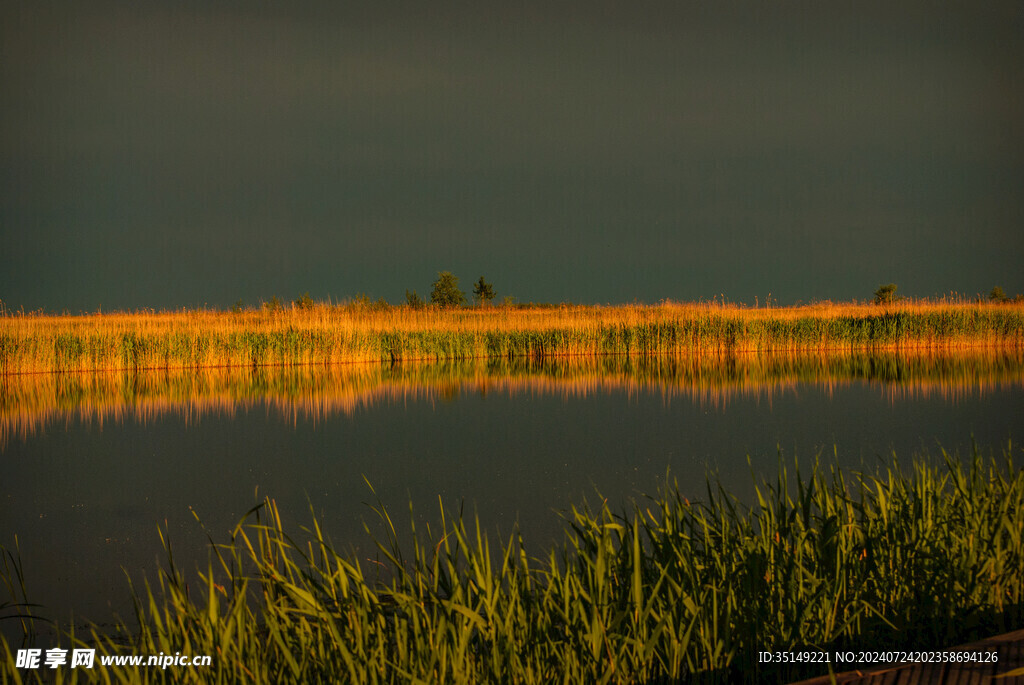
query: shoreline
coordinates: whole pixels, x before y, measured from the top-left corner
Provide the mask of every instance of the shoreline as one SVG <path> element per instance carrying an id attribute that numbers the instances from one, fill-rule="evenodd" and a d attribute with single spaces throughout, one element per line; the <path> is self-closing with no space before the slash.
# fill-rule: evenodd
<path id="1" fill-rule="evenodd" d="M 788 308 L 754 309 L 725 305 L 630 305 L 611 307 L 414 309 L 406 306 L 385 308 L 347 305 L 323 305 L 274 311 L 107 314 L 67 317 L 29 315 L 0 317 L 0 377 L 40 373 L 93 372 L 287 366 L 322 366 L 366 362 L 441 362 L 477 359 L 497 360 L 621 356 L 639 357 L 756 354 L 885 352 L 910 350 L 1013 349 L 1024 347 L 1024 304 L 953 304 L 920 302 L 889 305 L 834 304 Z"/>

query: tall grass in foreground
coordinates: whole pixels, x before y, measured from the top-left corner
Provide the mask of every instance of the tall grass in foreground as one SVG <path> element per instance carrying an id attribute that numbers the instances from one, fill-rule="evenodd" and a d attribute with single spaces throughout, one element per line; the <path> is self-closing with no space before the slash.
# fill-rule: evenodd
<path id="1" fill-rule="evenodd" d="M 140 630 L 60 638 L 62 646 L 89 643 L 105 654 L 212 654 L 210 669 L 100 668 L 92 674 L 107 682 L 436 682 L 481 683 L 752 681 L 800 677 L 824 671 L 824 666 L 758 664 L 760 650 L 939 648 L 1024 625 L 1024 476 L 1007 448 L 1002 459 L 975 451 L 966 465 L 946 453 L 938 466 L 921 459 L 906 473 L 893 461 L 875 475 L 852 475 L 814 465 L 810 474 L 781 472 L 758 489 L 756 506 L 744 508 L 714 479 L 708 479 L 705 502 L 688 502 L 676 484 L 618 514 L 606 506 L 573 508 L 566 516 L 566 542 L 540 557 L 532 556 L 519 534 L 495 544 L 477 522 L 442 508 L 435 526 L 400 541 L 390 513 L 379 508 L 388 538 L 379 543 L 380 559 L 364 569 L 361 561 L 334 550 L 315 521 L 299 540 L 287 533 L 273 501 L 264 502 L 216 551 L 199 584 L 189 586 L 170 553 L 156 589 L 146 585 L 135 595 Z M 12 645 L 4 644 L 6 677 L 16 682 L 31 672 L 13 670 Z M 58 670 L 58 680 L 74 674 Z"/>

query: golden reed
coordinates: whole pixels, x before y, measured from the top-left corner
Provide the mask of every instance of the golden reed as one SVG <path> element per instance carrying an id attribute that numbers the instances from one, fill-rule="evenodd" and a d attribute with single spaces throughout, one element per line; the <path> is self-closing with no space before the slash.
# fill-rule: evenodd
<path id="1" fill-rule="evenodd" d="M 805 350 L 828 351 L 959 348 L 985 346 L 1008 348 L 1024 347 L 1024 304 L 906 301 L 885 305 L 823 303 L 799 307 L 753 308 L 712 303 L 534 308 L 501 307 L 452 309 L 317 304 L 310 307 L 230 313 L 210 310 L 98 314 L 76 316 L 10 315 L 0 317 L 0 375 L 31 373 L 289 365 L 333 365 L 345 362 L 533 358 L 622 354 L 634 356 L 711 354 Z"/>

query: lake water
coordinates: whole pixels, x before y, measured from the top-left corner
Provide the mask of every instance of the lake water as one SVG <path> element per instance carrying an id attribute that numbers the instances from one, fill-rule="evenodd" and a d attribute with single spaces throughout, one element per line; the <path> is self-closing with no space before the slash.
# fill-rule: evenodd
<path id="1" fill-rule="evenodd" d="M 438 503 L 477 513 L 488 532 L 507 536 L 518 521 L 528 548 L 538 555 L 563 535 L 558 511 L 604 496 L 617 507 L 673 478 L 691 499 L 700 499 L 709 470 L 741 498 L 751 498 L 754 478 L 775 475 L 779 458 L 809 464 L 815 456 L 848 469 L 870 469 L 893 451 L 906 464 L 914 453 L 969 452 L 972 438 L 985 450 L 1000 450 L 1024 428 L 1024 352 L 981 352 L 945 354 L 739 357 L 686 360 L 613 358 L 494 364 L 476 360 L 460 364 L 216 370 L 6 378 L 4 382 L 0 434 L 3 465 L 0 504 L 0 544 L 13 549 L 17 540 L 30 599 L 46 606 L 39 613 L 62 620 L 131 618 L 127 576 L 153 581 L 165 557 L 157 530 L 164 527 L 181 569 L 205 568 L 209 550 L 207 533 L 221 543 L 235 524 L 266 496 L 276 499 L 288 528 L 297 534 L 315 515 L 336 546 L 367 560 L 376 554 L 363 527 L 382 532 L 371 507 L 383 502 L 400 525 L 410 520 L 409 503 L 419 524 L 438 521 Z"/>

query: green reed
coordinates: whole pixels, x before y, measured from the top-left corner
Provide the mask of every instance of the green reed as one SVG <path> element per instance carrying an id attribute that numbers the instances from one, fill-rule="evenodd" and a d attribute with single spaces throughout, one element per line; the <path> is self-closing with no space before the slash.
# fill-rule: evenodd
<path id="1" fill-rule="evenodd" d="M 169 540 L 161 533 L 169 559 L 156 584 L 134 588 L 138 628 L 60 636 L 60 645 L 94 646 L 100 654 L 211 654 L 211 668 L 97 668 L 90 675 L 104 682 L 434 682 L 481 683 L 748 681 L 801 677 L 821 672 L 823 667 L 762 665 L 756 660 L 759 650 L 937 648 L 1020 627 L 1024 621 L 1024 480 L 1008 445 L 1001 459 L 974 451 L 965 464 L 944 452 L 939 463 L 919 458 L 907 472 L 893 459 L 875 474 L 849 474 L 813 463 L 809 475 L 781 467 L 776 479 L 757 488 L 755 505 L 745 507 L 718 482 L 708 478 L 704 502 L 689 502 L 676 483 L 616 514 L 607 505 L 574 507 L 565 517 L 566 541 L 538 558 L 529 554 L 520 533 L 494 543 L 477 521 L 442 507 L 434 526 L 399 534 L 388 509 L 377 507 L 384 532 L 377 560 L 365 569 L 355 555 L 336 552 L 315 519 L 299 540 L 286 531 L 273 500 L 253 509 L 224 543 L 214 546 L 209 565 L 191 585 L 175 563 Z M 13 668 L 13 646 L 4 641 L 4 678 L 16 683 L 40 674 Z M 67 669 L 48 674 L 63 682 L 75 675 Z"/>
<path id="2" fill-rule="evenodd" d="M 344 361 L 455 360 L 475 357 L 502 358 L 616 354 L 641 355 L 828 349 L 863 350 L 970 345 L 1021 347 L 1024 343 L 1024 310 L 1020 306 L 948 305 L 929 304 L 890 310 L 853 305 L 767 310 L 734 308 L 670 307 L 577 308 L 526 313 L 499 310 L 422 312 L 397 308 L 372 314 L 323 305 L 291 312 L 236 314 L 208 312 L 184 312 L 172 315 L 122 314 L 88 317 L 0 316 L 0 375 L 33 372 L 336 363 Z"/>

